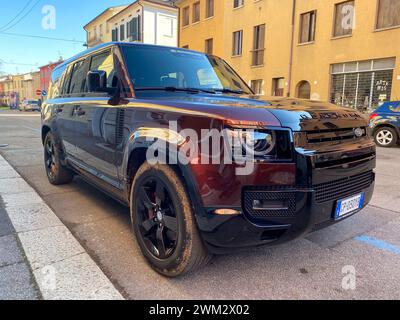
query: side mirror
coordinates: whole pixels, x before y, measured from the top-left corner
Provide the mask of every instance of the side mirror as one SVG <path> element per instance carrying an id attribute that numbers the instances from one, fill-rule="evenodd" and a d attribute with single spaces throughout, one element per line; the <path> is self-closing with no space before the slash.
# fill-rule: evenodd
<path id="1" fill-rule="evenodd" d="M 86 80 L 88 91 L 89 92 L 107 92 L 107 73 L 104 71 L 99 70 L 95 70 L 93 71 L 89 71 L 87 74 Z"/>

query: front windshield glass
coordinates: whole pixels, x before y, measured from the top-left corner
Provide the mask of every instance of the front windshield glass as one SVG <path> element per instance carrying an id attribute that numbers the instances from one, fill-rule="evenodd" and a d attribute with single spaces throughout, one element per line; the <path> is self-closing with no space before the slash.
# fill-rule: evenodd
<path id="1" fill-rule="evenodd" d="M 122 48 L 133 86 L 135 90 L 157 88 L 169 88 L 205 90 L 214 92 L 223 91 L 233 91 L 239 93 L 251 94 L 251 90 L 247 86 L 226 62 L 219 58 L 195 52 L 171 48 L 137 45 L 139 46 L 123 46 Z"/>

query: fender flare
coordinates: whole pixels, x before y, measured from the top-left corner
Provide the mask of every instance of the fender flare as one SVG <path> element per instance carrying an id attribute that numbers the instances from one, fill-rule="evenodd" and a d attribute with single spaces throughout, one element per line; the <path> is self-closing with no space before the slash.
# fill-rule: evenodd
<path id="1" fill-rule="evenodd" d="M 137 132 L 135 132 L 130 138 L 126 146 L 123 159 L 121 176 L 123 176 L 126 188 L 125 189 L 126 194 L 128 200 L 130 195 L 130 181 L 132 177 L 128 177 L 130 159 L 132 154 L 139 149 L 143 149 L 147 151 L 155 141 L 149 141 L 149 136 L 144 136 Z M 198 213 L 198 208 L 202 207 L 202 203 L 200 195 L 200 191 L 196 180 L 190 165 L 184 165 L 178 162 L 178 164 L 169 165 L 174 167 L 178 169 L 181 176 L 191 202 L 193 210 Z M 177 154 L 169 148 L 168 149 L 168 143 L 164 155 L 167 159 L 170 154 L 175 155 Z M 166 142 L 168 142 L 159 137 L 152 137 L 155 139 L 160 139 Z M 173 148 L 176 150 L 178 148 Z"/>

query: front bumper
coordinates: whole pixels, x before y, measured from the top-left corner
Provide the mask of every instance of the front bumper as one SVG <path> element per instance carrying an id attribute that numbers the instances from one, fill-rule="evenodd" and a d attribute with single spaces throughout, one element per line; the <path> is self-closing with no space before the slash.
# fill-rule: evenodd
<path id="1" fill-rule="evenodd" d="M 298 186 L 283 186 L 271 185 L 243 187 L 242 192 L 241 206 L 235 206 L 229 207 L 242 213 L 237 215 L 218 215 L 213 212 L 220 207 L 204 207 L 198 210 L 196 216 L 200 232 L 207 249 L 213 254 L 222 254 L 255 246 L 280 244 L 302 236 L 316 230 L 332 225 L 349 217 L 345 217 L 339 221 L 335 220 L 335 211 L 338 201 L 365 192 L 363 208 L 368 205 L 373 195 L 375 176 L 373 171 L 376 165 L 375 148 L 372 143 L 356 149 L 355 153 L 344 161 L 334 161 L 330 152 L 317 154 L 299 153 L 297 161 L 297 181 L 303 182 Z M 286 203 L 294 202 L 294 206 L 288 204 L 288 210 L 279 212 L 265 212 L 259 216 L 253 214 L 246 203 L 246 194 L 250 191 L 253 198 L 274 194 L 290 200 Z M 320 159 L 325 159 L 327 165 L 321 165 Z"/>

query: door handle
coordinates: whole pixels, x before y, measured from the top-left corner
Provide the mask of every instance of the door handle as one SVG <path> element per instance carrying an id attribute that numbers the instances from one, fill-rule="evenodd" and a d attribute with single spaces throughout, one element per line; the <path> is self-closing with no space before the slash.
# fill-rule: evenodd
<path id="1" fill-rule="evenodd" d="M 86 114 L 85 110 L 84 110 L 79 106 L 78 106 L 74 108 L 74 115 L 78 116 L 79 117 L 84 116 Z"/>

